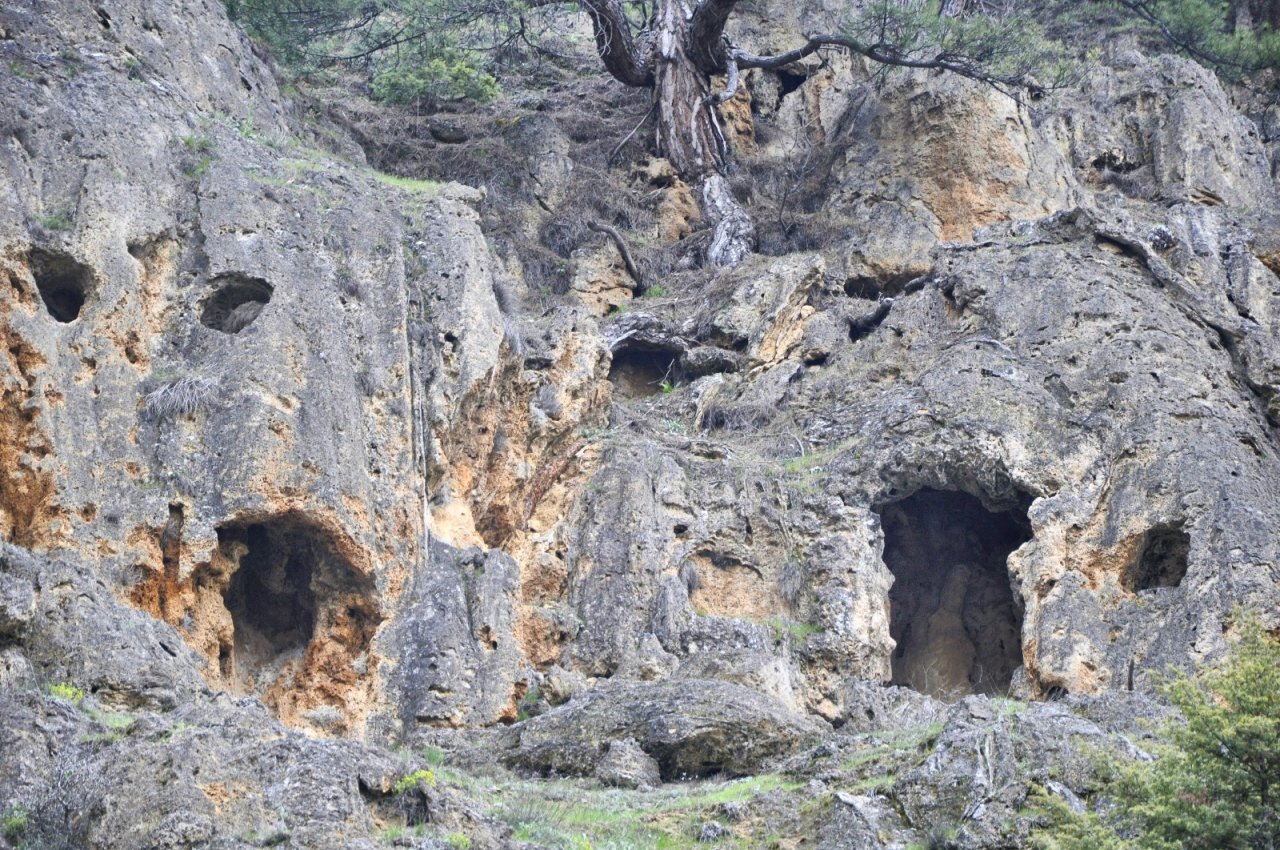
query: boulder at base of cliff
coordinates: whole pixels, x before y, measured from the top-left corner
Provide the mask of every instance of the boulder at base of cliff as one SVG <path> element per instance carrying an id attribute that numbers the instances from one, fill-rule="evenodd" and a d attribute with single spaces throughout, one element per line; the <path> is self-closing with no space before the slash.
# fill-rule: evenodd
<path id="1" fill-rule="evenodd" d="M 518 743 L 506 759 L 511 766 L 570 775 L 592 775 L 612 743 L 631 738 L 657 763 L 664 781 L 717 774 L 744 775 L 758 772 L 770 762 L 787 755 L 828 731 L 823 723 L 788 711 L 779 701 L 742 686 L 726 682 L 703 680 L 687 680 L 656 683 L 625 683 L 603 685 L 573 698 L 569 703 L 517 727 Z"/>

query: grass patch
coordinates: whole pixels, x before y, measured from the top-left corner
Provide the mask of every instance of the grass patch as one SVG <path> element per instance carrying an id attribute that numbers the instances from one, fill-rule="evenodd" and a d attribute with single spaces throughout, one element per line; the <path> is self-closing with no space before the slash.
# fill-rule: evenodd
<path id="1" fill-rule="evenodd" d="M 658 789 L 644 792 L 605 788 L 589 781 L 508 779 L 483 782 L 485 792 L 474 797 L 486 807 L 486 813 L 512 826 L 514 839 L 549 847 L 588 850 L 691 850 L 699 845 L 696 838 L 701 824 L 716 817 L 719 806 L 732 803 L 748 804 L 759 796 L 776 792 L 791 793 L 804 787 L 779 775 L 770 774 L 730 781 L 705 781 L 665 785 Z M 733 834 L 716 845 L 730 848 L 765 847 L 763 827 L 748 818 L 732 826 Z"/>
<path id="2" fill-rule="evenodd" d="M 58 231 L 67 231 L 72 229 L 74 225 L 73 219 L 71 213 L 66 210 L 61 210 L 50 214 L 36 217 L 38 222 L 45 230 Z"/>
<path id="3" fill-rule="evenodd" d="M 51 697 L 68 702 L 74 705 L 79 706 L 86 697 L 86 693 L 81 689 L 69 683 L 60 682 L 52 684 L 48 687 L 48 693 Z"/>
<path id="4" fill-rule="evenodd" d="M 439 191 L 443 184 L 437 181 L 402 177 L 373 170 L 372 176 L 379 182 L 385 185 L 411 192 L 433 195 Z"/>

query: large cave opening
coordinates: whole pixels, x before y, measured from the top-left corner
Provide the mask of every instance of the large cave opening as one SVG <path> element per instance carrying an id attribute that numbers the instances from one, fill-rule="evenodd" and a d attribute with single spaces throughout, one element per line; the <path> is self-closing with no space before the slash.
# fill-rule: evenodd
<path id="1" fill-rule="evenodd" d="M 977 497 L 962 492 L 923 489 L 904 499 L 877 507 L 884 536 L 884 561 L 896 579 L 890 591 L 890 633 L 896 644 L 891 660 L 892 682 L 946 700 L 974 693 L 1001 694 L 1008 690 L 1015 670 L 1023 664 L 1021 629 L 1023 611 L 1020 598 L 1013 591 L 1006 563 L 1009 554 L 1032 536 L 1025 510 L 989 511 Z"/>
<path id="2" fill-rule="evenodd" d="M 240 556 L 239 565 L 224 594 L 224 604 L 232 616 L 234 644 L 222 660 L 231 666 L 221 672 L 243 689 L 250 692 L 258 690 L 254 679 L 259 672 L 301 657 L 314 634 L 316 618 L 316 597 L 312 585 L 317 563 L 327 555 L 317 550 L 316 543 L 297 533 L 255 523 L 237 531 L 225 530 L 219 542 L 236 538 L 245 548 Z"/>
<path id="3" fill-rule="evenodd" d="M 258 695 L 287 722 L 307 721 L 320 726 L 342 725 L 361 707 L 350 703 L 353 690 L 368 674 L 368 647 L 381 620 L 373 578 L 356 568 L 327 531 L 299 515 L 287 514 L 258 521 L 228 523 L 218 527 L 219 556 L 228 577 L 221 596 L 232 627 L 223 633 L 218 650 L 217 669 L 225 686 L 234 692 Z"/>

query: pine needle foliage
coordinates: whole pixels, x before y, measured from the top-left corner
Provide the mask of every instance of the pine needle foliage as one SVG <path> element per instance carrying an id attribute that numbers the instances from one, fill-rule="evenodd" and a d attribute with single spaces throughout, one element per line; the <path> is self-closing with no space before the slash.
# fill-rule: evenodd
<path id="1" fill-rule="evenodd" d="M 1111 801 L 1099 811 L 1073 815 L 1064 804 L 1044 801 L 1051 825 L 1036 835 L 1036 846 L 1045 850 L 1203 850 L 1226 847 L 1241 850 L 1274 850 L 1280 843 L 1280 689 L 1280 642 L 1268 635 L 1255 619 L 1244 619 L 1239 640 L 1225 664 L 1168 680 L 1161 690 L 1185 718 L 1164 731 L 1168 743 L 1156 748 L 1154 762 L 1116 765 L 1101 798 Z"/>
<path id="2" fill-rule="evenodd" d="M 1125 0 L 1108 0 L 1114 5 L 1144 24 L 1155 34 L 1179 51 L 1215 71 L 1226 80 L 1235 82 L 1262 71 L 1280 69 L 1280 5 L 1264 0 Z"/>

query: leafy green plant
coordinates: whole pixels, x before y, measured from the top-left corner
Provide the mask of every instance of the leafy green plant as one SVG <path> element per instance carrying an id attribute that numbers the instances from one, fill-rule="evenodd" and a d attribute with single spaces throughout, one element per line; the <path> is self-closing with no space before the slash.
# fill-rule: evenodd
<path id="1" fill-rule="evenodd" d="M 659 284 L 650 286 L 644 290 L 643 297 L 658 298 L 664 297 L 669 293 L 666 287 Z"/>
<path id="2" fill-rule="evenodd" d="M 447 836 L 446 841 L 450 847 L 456 850 L 470 850 L 472 843 L 471 838 L 465 834 L 458 832 L 453 832 Z"/>
<path id="3" fill-rule="evenodd" d="M 396 795 L 402 795 L 424 784 L 431 788 L 435 788 L 437 784 L 437 778 L 434 772 L 428 769 L 420 769 L 402 777 L 392 785 L 392 793 Z"/>
<path id="4" fill-rule="evenodd" d="M 411 178 L 393 175 L 377 171 L 373 171 L 373 178 L 383 184 L 412 192 L 433 195 L 437 193 L 443 184 L 437 181 Z"/>
<path id="5" fill-rule="evenodd" d="M 206 174 L 214 161 L 215 157 L 211 155 L 204 155 L 193 161 L 183 164 L 182 169 L 183 174 L 188 177 L 198 179 Z"/>
<path id="6" fill-rule="evenodd" d="M 517 705 L 517 720 L 521 721 L 529 719 L 531 715 L 531 711 L 541 698 L 541 694 L 538 687 L 534 685 L 525 692 L 520 699 Z"/>
<path id="7" fill-rule="evenodd" d="M 1125 11 L 1173 48 L 1211 69 L 1229 81 L 1238 81 L 1248 75 L 1262 70 L 1280 67 L 1280 7 L 1266 0 L 1238 0 L 1229 3 L 1222 0 L 1111 0 L 1113 5 Z"/>
<path id="8" fill-rule="evenodd" d="M 788 637 L 794 645 L 802 645 L 811 637 L 822 632 L 822 627 L 811 623 L 795 621 L 783 616 L 778 615 L 769 618 L 766 623 L 771 629 L 775 643 L 780 645 Z"/>
<path id="9" fill-rule="evenodd" d="M 199 136 L 189 135 L 183 137 L 181 141 L 184 147 L 190 151 L 200 153 L 206 153 L 213 149 L 213 140 L 206 136 Z"/>
<path id="10" fill-rule="evenodd" d="M 449 51 L 443 55 L 407 67 L 395 66 L 374 74 L 373 93 L 378 100 L 390 103 L 419 105 L 428 108 L 436 108 L 441 102 L 465 99 L 483 103 L 493 100 L 501 93 L 496 79 L 460 53 Z"/>
<path id="11" fill-rule="evenodd" d="M 434 745 L 428 745 L 424 750 L 423 756 L 427 763 L 433 767 L 438 767 L 444 765 L 447 755 L 444 749 Z"/>

